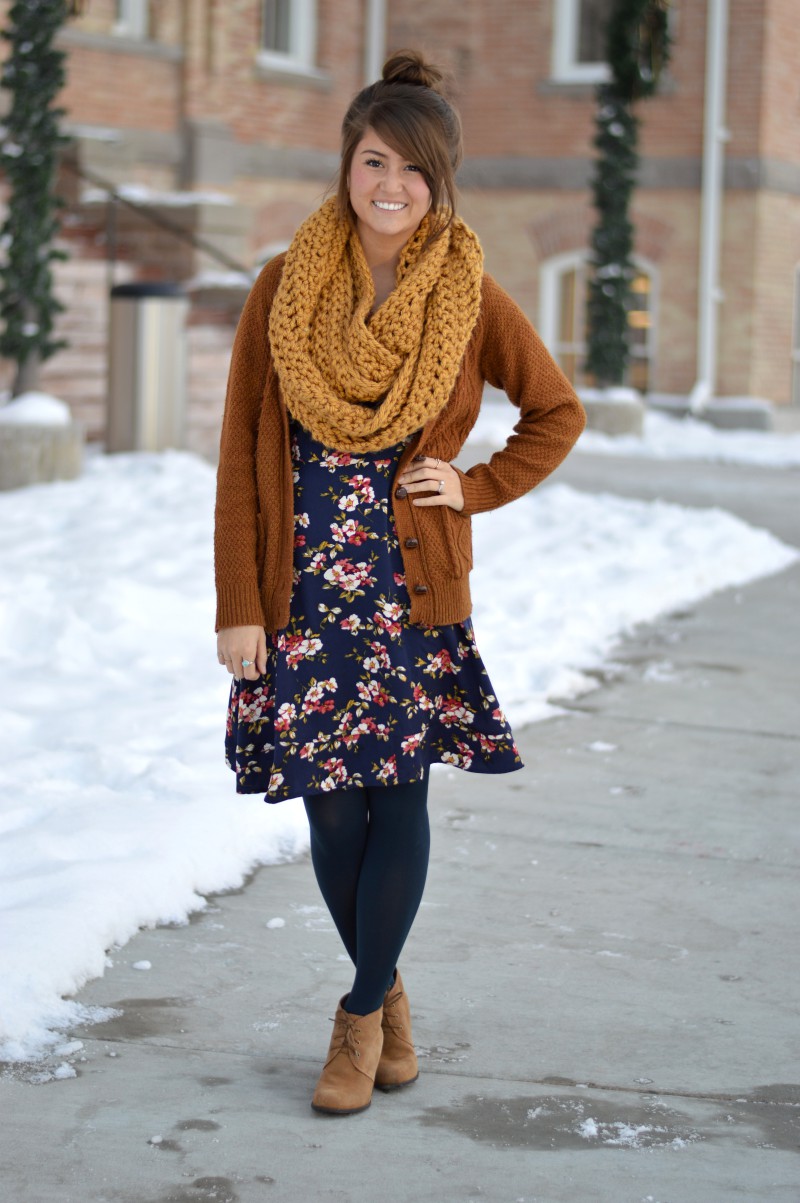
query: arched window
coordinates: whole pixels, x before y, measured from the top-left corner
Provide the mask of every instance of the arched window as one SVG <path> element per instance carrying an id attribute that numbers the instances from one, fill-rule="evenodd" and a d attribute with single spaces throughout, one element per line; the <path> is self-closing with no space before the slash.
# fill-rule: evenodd
<path id="1" fill-rule="evenodd" d="M 594 382 L 584 369 L 587 347 L 586 328 L 587 272 L 587 252 L 568 252 L 545 261 L 540 268 L 540 306 L 539 331 L 546 345 L 573 384 L 589 386 Z M 631 356 L 625 383 L 645 393 L 652 387 L 655 340 L 656 274 L 652 265 L 635 256 L 636 275 L 631 284 L 631 303 L 628 314 Z"/>

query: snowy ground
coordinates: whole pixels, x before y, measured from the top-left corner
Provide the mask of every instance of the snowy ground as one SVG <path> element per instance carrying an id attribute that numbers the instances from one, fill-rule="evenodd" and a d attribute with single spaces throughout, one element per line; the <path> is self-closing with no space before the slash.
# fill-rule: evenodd
<path id="1" fill-rule="evenodd" d="M 595 454 L 638 456 L 660 459 L 686 459 L 745 464 L 768 467 L 800 467 L 800 433 L 786 434 L 748 430 L 719 430 L 699 420 L 673 418 L 655 411 L 646 413 L 643 435 L 610 436 L 594 430 L 585 430 L 576 447 L 577 451 Z M 478 422 L 472 432 L 469 441 L 500 448 L 508 435 L 508 401 L 488 397 L 482 407 Z"/>
<path id="2" fill-rule="evenodd" d="M 227 679 L 214 657 L 211 538 L 214 473 L 204 462 L 185 453 L 93 458 L 82 480 L 0 494 L 0 1057 L 21 1060 L 60 1048 L 57 1032 L 83 1016 L 75 1004 L 62 998 L 99 973 L 140 925 L 185 918 L 206 893 L 237 885 L 252 866 L 293 856 L 307 846 L 307 831 L 300 802 L 267 807 L 256 797 L 237 797 L 221 756 Z M 591 686 L 583 672 L 608 660 L 616 639 L 631 625 L 722 588 L 779 570 L 797 558 L 794 551 L 725 513 L 581 494 L 561 485 L 546 488 L 497 513 L 475 519 L 475 621 L 479 644 L 501 701 L 518 724 L 552 714 L 547 698 L 576 694 Z"/>

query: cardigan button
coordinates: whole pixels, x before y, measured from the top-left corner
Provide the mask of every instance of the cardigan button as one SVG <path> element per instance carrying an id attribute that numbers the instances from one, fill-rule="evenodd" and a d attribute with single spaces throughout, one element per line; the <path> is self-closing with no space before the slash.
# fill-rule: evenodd
<path id="1" fill-rule="evenodd" d="M 404 546 L 408 549 L 415 549 L 419 547 L 419 540 L 415 538 L 411 537 L 404 540 Z"/>
<path id="2" fill-rule="evenodd" d="M 408 490 L 403 486 L 399 486 L 395 494 L 397 498 L 402 499 L 406 498 L 408 495 Z"/>
<path id="3" fill-rule="evenodd" d="M 414 593 L 418 595 L 422 595 L 427 594 L 428 590 L 427 586 L 423 584 L 418 584 L 414 586 Z"/>

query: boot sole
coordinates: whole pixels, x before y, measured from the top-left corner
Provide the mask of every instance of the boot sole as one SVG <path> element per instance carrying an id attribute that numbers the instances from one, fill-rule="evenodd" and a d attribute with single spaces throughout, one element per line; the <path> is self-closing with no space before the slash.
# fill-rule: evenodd
<path id="1" fill-rule="evenodd" d="M 375 1087 L 384 1093 L 388 1093 L 399 1090 L 412 1084 L 418 1080 L 419 1076 L 419 1071 L 414 1077 L 403 1082 L 382 1084 L 376 1082 Z"/>
<path id="2" fill-rule="evenodd" d="M 312 1102 L 311 1105 L 312 1109 L 319 1114 L 334 1116 L 346 1116 L 360 1113 L 368 1109 L 371 1104 L 371 1100 L 363 1106 L 349 1109 L 342 1109 L 330 1108 L 319 1105 Z"/>

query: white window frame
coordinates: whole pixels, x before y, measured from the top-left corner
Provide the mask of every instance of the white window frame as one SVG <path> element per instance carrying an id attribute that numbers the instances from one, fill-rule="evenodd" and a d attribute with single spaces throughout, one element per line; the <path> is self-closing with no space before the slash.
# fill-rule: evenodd
<path id="1" fill-rule="evenodd" d="M 317 0 L 291 0 L 289 19 L 289 40 L 290 48 L 288 52 L 281 52 L 261 46 L 258 53 L 258 61 L 260 65 L 270 69 L 297 72 L 314 72 L 317 46 Z M 263 4 L 262 7 L 262 27 L 259 40 L 263 41 Z"/>
<path id="2" fill-rule="evenodd" d="M 551 257 L 540 264 L 539 287 L 539 320 L 537 328 L 541 338 L 550 353 L 556 358 L 559 350 L 559 279 L 565 272 L 583 267 L 588 269 L 589 252 L 572 250 Z M 658 327 L 659 273 L 654 264 L 640 256 L 633 256 L 632 261 L 635 267 L 647 275 L 651 282 L 649 311 L 651 315 L 648 344 L 649 379 L 652 379 L 655 367 L 656 335 Z"/>
<path id="3" fill-rule="evenodd" d="M 581 0 L 553 0 L 553 32 L 552 77 L 556 82 L 593 84 L 607 81 L 611 76 L 606 62 L 584 63 L 578 61 L 579 18 Z"/>
<path id="4" fill-rule="evenodd" d="M 126 37 L 138 40 L 147 40 L 149 33 L 149 9 L 148 0 L 119 0 L 120 15 L 115 22 L 112 31 L 115 36 Z"/>

